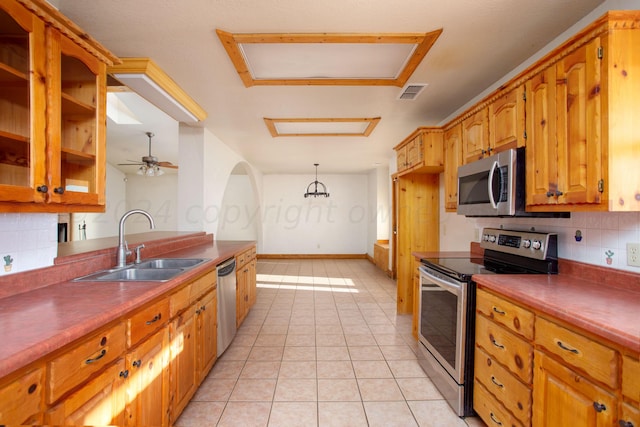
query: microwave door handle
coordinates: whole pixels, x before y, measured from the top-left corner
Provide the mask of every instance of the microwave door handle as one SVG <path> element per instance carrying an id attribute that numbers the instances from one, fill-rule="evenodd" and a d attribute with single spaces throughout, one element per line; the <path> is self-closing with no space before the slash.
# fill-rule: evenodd
<path id="1" fill-rule="evenodd" d="M 498 167 L 498 163 L 494 162 L 491 167 L 488 178 L 488 191 L 490 202 L 493 208 L 493 209 L 497 209 L 497 204 L 494 197 L 492 185 L 494 175 Z"/>

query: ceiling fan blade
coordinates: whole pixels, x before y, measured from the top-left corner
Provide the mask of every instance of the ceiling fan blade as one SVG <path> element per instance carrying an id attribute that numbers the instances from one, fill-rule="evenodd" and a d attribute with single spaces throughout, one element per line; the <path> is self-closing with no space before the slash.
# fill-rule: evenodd
<path id="1" fill-rule="evenodd" d="M 121 163 L 117 165 L 130 165 L 139 166 L 144 165 L 144 163 Z"/>
<path id="2" fill-rule="evenodd" d="M 161 167 L 169 168 L 178 169 L 178 165 L 174 165 L 170 162 L 158 162 L 157 165 Z"/>

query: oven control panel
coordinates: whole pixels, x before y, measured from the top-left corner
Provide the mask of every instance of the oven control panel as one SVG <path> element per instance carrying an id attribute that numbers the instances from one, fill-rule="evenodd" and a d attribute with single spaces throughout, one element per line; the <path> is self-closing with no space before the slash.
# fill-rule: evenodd
<path id="1" fill-rule="evenodd" d="M 553 233 L 545 233 L 533 231 L 528 231 L 508 230 L 492 228 L 484 228 L 480 244 L 482 248 L 531 258 L 544 260 L 549 258 L 553 259 L 557 259 L 557 234 Z"/>

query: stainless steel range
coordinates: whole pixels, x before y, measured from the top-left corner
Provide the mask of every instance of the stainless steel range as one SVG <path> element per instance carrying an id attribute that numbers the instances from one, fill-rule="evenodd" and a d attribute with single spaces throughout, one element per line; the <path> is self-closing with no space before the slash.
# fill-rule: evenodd
<path id="1" fill-rule="evenodd" d="M 556 274 L 558 269 L 557 254 L 557 234 L 546 233 L 485 228 L 482 233 L 481 246 L 484 250 L 484 257 L 425 258 L 421 260 L 420 272 L 421 280 L 419 331 L 420 365 L 459 416 L 473 415 L 473 360 L 475 336 L 475 283 L 471 280 L 474 274 Z"/>

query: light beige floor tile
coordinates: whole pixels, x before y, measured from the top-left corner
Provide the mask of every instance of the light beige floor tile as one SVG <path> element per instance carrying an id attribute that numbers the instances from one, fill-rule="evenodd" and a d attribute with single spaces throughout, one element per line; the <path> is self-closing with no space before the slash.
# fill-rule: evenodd
<path id="1" fill-rule="evenodd" d="M 316 339 L 315 334 L 295 334 L 289 333 L 286 338 L 285 346 L 316 346 Z"/>
<path id="2" fill-rule="evenodd" d="M 239 376 L 246 362 L 245 361 L 223 360 L 218 360 L 215 364 L 213 368 L 210 372 L 208 376 L 210 378 L 216 378 L 237 379 Z"/>
<path id="3" fill-rule="evenodd" d="M 288 331 L 288 324 L 264 324 L 260 330 L 260 333 L 271 334 L 279 335 L 286 334 Z"/>
<path id="4" fill-rule="evenodd" d="M 272 401 L 276 384 L 276 380 L 272 379 L 239 379 L 229 399 L 231 401 Z"/>
<path id="5" fill-rule="evenodd" d="M 275 392 L 274 401 L 312 401 L 314 402 L 318 400 L 317 387 L 317 381 L 314 379 L 292 379 L 280 378 L 277 383 Z"/>
<path id="6" fill-rule="evenodd" d="M 397 402 L 363 402 L 369 426 L 374 427 L 405 427 L 418 426 L 414 418 L 410 409 L 405 401 Z M 439 425 L 449 427 L 449 424 L 443 424 Z"/>
<path id="7" fill-rule="evenodd" d="M 310 427 L 317 426 L 317 402 L 274 402 L 272 406 L 268 427 Z"/>
<path id="8" fill-rule="evenodd" d="M 318 378 L 354 378 L 355 376 L 352 365 L 351 361 L 317 361 L 317 374 Z"/>
<path id="9" fill-rule="evenodd" d="M 254 345 L 255 342 L 258 335 L 259 334 L 236 334 L 232 342 L 236 345 L 246 346 L 250 346 Z"/>
<path id="10" fill-rule="evenodd" d="M 359 378 L 357 381 L 363 401 L 404 401 L 404 398 L 399 388 L 394 379 L 375 379 Z"/>
<path id="11" fill-rule="evenodd" d="M 395 378 L 413 378 L 426 377 L 427 375 L 419 364 L 417 360 L 388 360 L 387 362 Z"/>
<path id="12" fill-rule="evenodd" d="M 374 332 L 374 337 L 378 345 L 384 346 L 393 345 L 401 345 L 406 344 L 402 336 L 402 335 L 394 333 L 378 333 Z"/>
<path id="13" fill-rule="evenodd" d="M 386 360 L 410 360 L 417 359 L 415 354 L 408 345 L 396 345 L 394 346 L 379 346 Z"/>
<path id="14" fill-rule="evenodd" d="M 289 346 L 285 346 L 283 356 L 283 361 L 309 361 L 316 360 L 316 347 L 314 346 L 305 347 Z"/>
<path id="15" fill-rule="evenodd" d="M 268 347 L 253 347 L 249 355 L 248 356 L 248 360 L 259 361 L 278 361 L 282 360 L 283 353 L 284 351 L 284 347 Z"/>
<path id="16" fill-rule="evenodd" d="M 352 361 L 353 366 L 355 374 L 357 378 L 393 378 L 393 375 L 387 364 L 387 362 L 383 361 Z"/>
<path id="17" fill-rule="evenodd" d="M 240 328 L 237 329 L 236 336 L 241 335 L 250 335 L 257 336 L 261 329 L 261 325 L 251 325 L 245 324 L 243 323 Z"/>
<path id="18" fill-rule="evenodd" d="M 226 402 L 235 386 L 236 382 L 236 379 L 222 379 L 208 378 L 203 381 L 191 401 L 221 401 Z"/>
<path id="19" fill-rule="evenodd" d="M 317 383 L 318 391 L 318 401 L 339 401 L 343 402 L 352 401 L 361 401 L 361 397 L 357 382 L 355 379 L 318 379 Z"/>
<path id="20" fill-rule="evenodd" d="M 316 344 L 318 347 L 339 346 L 346 346 L 345 336 L 342 333 L 338 334 L 334 333 L 332 334 L 316 334 Z M 334 330 L 335 333 L 335 327 Z"/>
<path id="21" fill-rule="evenodd" d="M 240 375 L 240 378 L 247 379 L 247 378 L 258 379 L 267 379 L 272 378 L 274 379 L 278 377 L 281 362 L 277 361 L 253 361 L 249 360 L 246 363 Z"/>
<path id="22" fill-rule="evenodd" d="M 225 402 L 194 402 L 190 403 L 175 423 L 174 427 L 215 427 L 225 407 Z"/>
<path id="23" fill-rule="evenodd" d="M 262 427 L 267 426 L 271 408 L 271 402 L 229 402 L 225 408 L 217 427 L 236 427 L 240 426 L 247 427 Z"/>
<path id="24" fill-rule="evenodd" d="M 315 323 L 311 324 L 290 323 L 288 330 L 288 334 L 311 334 L 315 335 L 316 331 Z"/>
<path id="25" fill-rule="evenodd" d="M 383 355 L 377 345 L 373 346 L 349 346 L 348 348 L 350 356 L 352 361 L 359 360 L 384 360 Z"/>
<path id="26" fill-rule="evenodd" d="M 248 346 L 243 346 L 235 345 L 232 343 L 225 351 L 222 355 L 219 360 L 222 361 L 222 360 L 226 361 L 233 360 L 243 360 L 243 361 L 247 359 L 251 351 L 252 347 Z"/>
<path id="27" fill-rule="evenodd" d="M 368 425 L 363 406 L 361 402 L 318 402 L 318 418 L 320 427 L 367 427 Z"/>
<path id="28" fill-rule="evenodd" d="M 425 401 L 426 400 L 441 400 L 442 396 L 430 379 L 426 377 L 422 378 L 397 378 L 396 380 L 406 400 L 410 401 L 415 400 Z"/>
<path id="29" fill-rule="evenodd" d="M 364 334 L 357 334 L 349 335 L 345 334 L 345 339 L 348 346 L 366 346 L 377 345 L 376 341 L 371 333 Z"/>
<path id="30" fill-rule="evenodd" d="M 453 410 L 445 400 L 434 400 L 430 401 L 413 401 L 407 402 L 411 409 L 420 427 L 438 427 L 442 426 L 461 427 L 466 427 L 467 425 L 464 421 L 455 414 Z"/>
<path id="31" fill-rule="evenodd" d="M 271 346 L 269 347 L 278 346 L 284 346 L 287 336 L 286 334 L 272 334 L 260 333 L 257 337 L 256 342 L 255 340 L 254 346 Z"/>
<path id="32" fill-rule="evenodd" d="M 319 346 L 316 348 L 317 356 L 317 360 L 327 361 L 346 360 L 350 360 L 349 352 L 347 347 L 339 346 L 331 346 L 327 347 Z"/>
<path id="33" fill-rule="evenodd" d="M 280 368 L 279 378 L 316 378 L 316 361 L 283 361 Z"/>
<path id="34" fill-rule="evenodd" d="M 315 328 L 317 336 L 318 335 L 336 334 L 338 332 L 342 335 L 342 328 L 338 318 L 333 321 L 323 320 L 317 319 Z"/>

